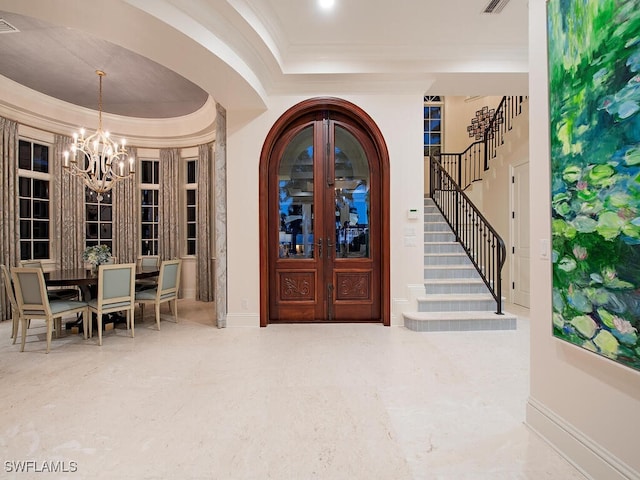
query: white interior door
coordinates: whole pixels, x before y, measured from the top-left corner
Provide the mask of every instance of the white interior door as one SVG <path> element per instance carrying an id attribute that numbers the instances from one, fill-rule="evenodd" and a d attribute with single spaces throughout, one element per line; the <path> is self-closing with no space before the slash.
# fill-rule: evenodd
<path id="1" fill-rule="evenodd" d="M 511 264 L 512 282 L 512 302 L 519 305 L 529 308 L 530 304 L 530 265 L 529 214 L 529 162 L 513 167 L 511 188 L 512 210 L 512 258 Z"/>

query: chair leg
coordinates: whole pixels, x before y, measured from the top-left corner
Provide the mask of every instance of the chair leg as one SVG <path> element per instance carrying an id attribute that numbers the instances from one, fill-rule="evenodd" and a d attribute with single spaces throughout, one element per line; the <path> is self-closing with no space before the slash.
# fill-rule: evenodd
<path id="1" fill-rule="evenodd" d="M 86 341 L 88 337 L 88 328 L 89 321 L 88 323 L 89 313 L 88 309 L 86 309 L 81 313 L 83 320 L 83 336 Z"/>
<path id="2" fill-rule="evenodd" d="M 47 319 L 46 323 L 47 325 L 47 346 L 46 353 L 48 354 L 50 350 L 51 339 L 52 339 L 53 324 L 55 321 L 55 319 Z"/>
<path id="3" fill-rule="evenodd" d="M 99 346 L 102 346 L 102 319 L 102 312 L 98 310 L 97 315 L 97 323 L 99 342 Z"/>
<path id="4" fill-rule="evenodd" d="M 19 351 L 23 352 L 25 347 L 26 340 L 27 326 L 27 319 L 23 318 L 21 320 L 22 337 L 21 346 L 21 350 Z"/>
<path id="5" fill-rule="evenodd" d="M 127 324 L 131 323 L 130 324 L 131 328 L 131 335 L 132 339 L 134 336 L 134 332 L 135 314 L 135 304 L 134 304 L 131 309 L 127 309 Z"/>
<path id="6" fill-rule="evenodd" d="M 15 344 L 17 339 L 19 328 L 19 326 L 20 318 L 14 314 L 12 316 L 12 336 L 13 344 Z"/>
<path id="7" fill-rule="evenodd" d="M 160 303 L 156 303 L 155 306 L 155 314 L 158 330 L 160 330 Z"/>

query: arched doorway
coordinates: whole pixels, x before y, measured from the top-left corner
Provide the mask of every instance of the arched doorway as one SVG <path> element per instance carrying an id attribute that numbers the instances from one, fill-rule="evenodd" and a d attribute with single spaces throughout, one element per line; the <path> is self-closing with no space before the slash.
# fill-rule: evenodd
<path id="1" fill-rule="evenodd" d="M 260 236 L 261 326 L 279 322 L 379 322 L 390 325 L 389 250 L 389 204 L 388 153 L 383 137 L 373 120 L 356 105 L 338 98 L 316 98 L 299 103 L 283 114 L 274 125 L 265 140 L 260 159 Z"/>

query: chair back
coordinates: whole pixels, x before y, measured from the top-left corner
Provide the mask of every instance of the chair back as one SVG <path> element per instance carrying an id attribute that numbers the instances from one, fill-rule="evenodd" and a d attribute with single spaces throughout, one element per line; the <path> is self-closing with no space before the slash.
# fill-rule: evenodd
<path id="1" fill-rule="evenodd" d="M 41 261 L 37 260 L 21 260 L 20 262 L 20 266 L 23 267 L 35 268 L 39 268 L 43 269 L 43 266 Z"/>
<path id="2" fill-rule="evenodd" d="M 157 268 L 160 263 L 159 256 L 142 255 L 144 256 L 138 256 L 138 266 L 141 267 L 155 267 Z"/>
<path id="3" fill-rule="evenodd" d="M 135 271 L 136 267 L 134 263 L 126 264 L 104 264 L 99 266 L 98 273 L 98 287 L 97 304 L 103 308 L 123 307 L 124 310 L 128 305 L 133 304 L 135 295 Z"/>
<path id="4" fill-rule="evenodd" d="M 44 278 L 44 274 L 41 268 L 25 267 L 17 267 L 12 269 L 12 276 L 17 304 L 20 312 L 32 317 L 41 315 L 45 317 L 51 316 L 51 311 Z"/>
<path id="5" fill-rule="evenodd" d="M 4 264 L 0 264 L 0 268 L 2 271 L 2 278 L 7 296 L 9 300 L 10 305 L 14 315 L 17 314 L 18 308 L 17 302 L 14 289 L 13 284 L 9 270 Z"/>
<path id="6" fill-rule="evenodd" d="M 181 260 L 167 260 L 162 262 L 160 266 L 160 271 L 158 279 L 158 283 L 157 294 L 158 298 L 177 297 L 179 288 L 181 264 Z"/>

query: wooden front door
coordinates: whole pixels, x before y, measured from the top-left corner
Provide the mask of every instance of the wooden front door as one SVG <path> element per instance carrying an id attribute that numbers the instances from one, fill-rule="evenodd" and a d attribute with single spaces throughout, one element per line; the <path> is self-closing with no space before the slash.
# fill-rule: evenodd
<path id="1" fill-rule="evenodd" d="M 383 321 L 382 268 L 383 249 L 382 180 L 378 148 L 366 130 L 344 113 L 327 110 L 309 112 L 292 121 L 274 143 L 268 167 L 267 208 L 267 240 L 268 286 L 268 322 L 338 322 Z"/>

